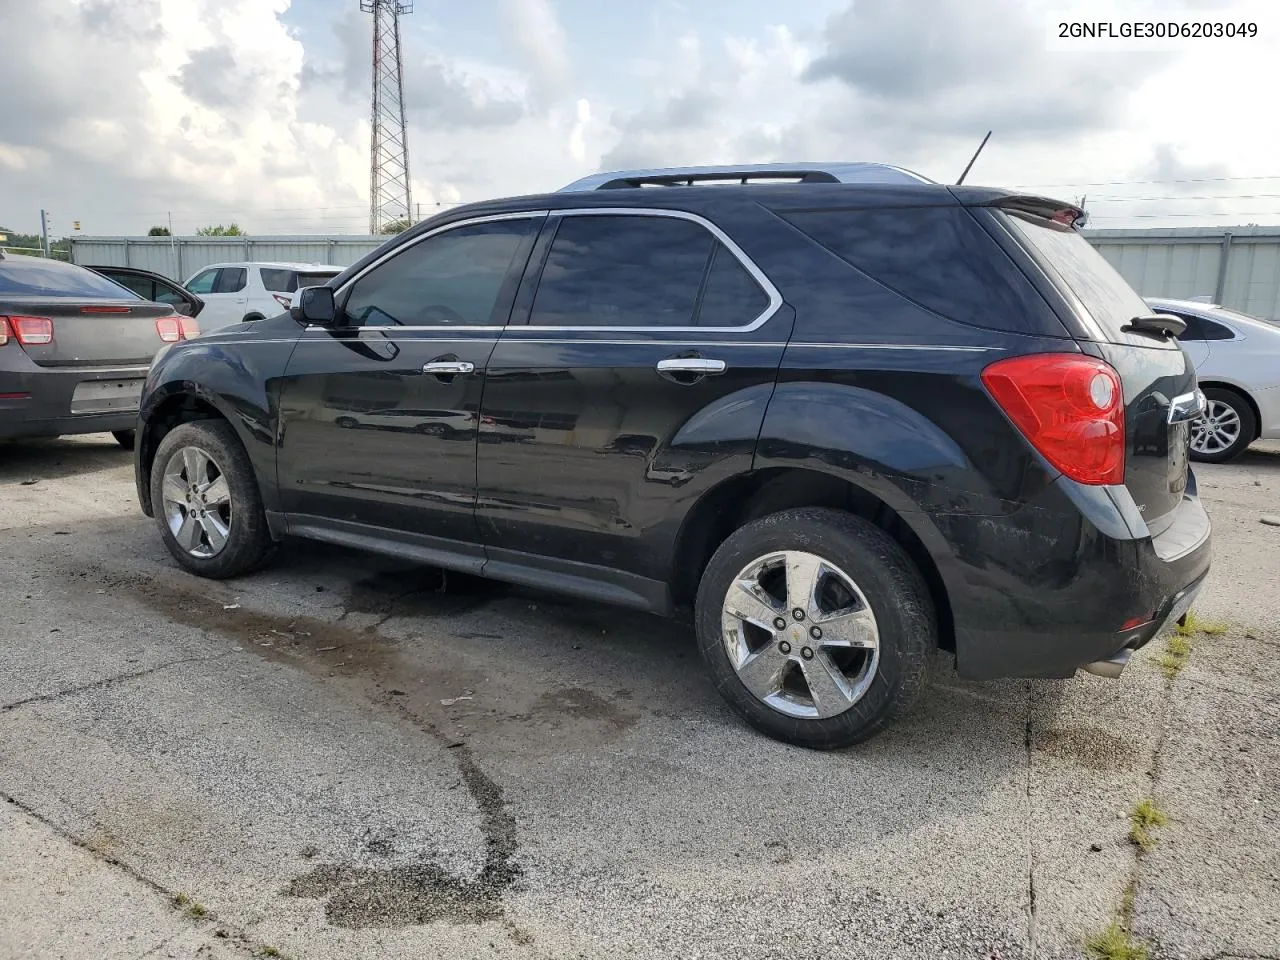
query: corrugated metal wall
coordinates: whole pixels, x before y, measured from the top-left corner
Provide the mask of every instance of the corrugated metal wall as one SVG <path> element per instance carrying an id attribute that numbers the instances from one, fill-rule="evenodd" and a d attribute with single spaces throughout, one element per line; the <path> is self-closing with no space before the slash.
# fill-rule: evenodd
<path id="1" fill-rule="evenodd" d="M 376 248 L 388 238 L 367 236 L 313 236 L 212 237 L 75 237 L 71 239 L 73 261 L 84 265 L 129 266 L 152 271 L 182 282 L 210 263 L 248 261 L 257 262 L 276 261 L 349 265 Z"/>
<path id="2" fill-rule="evenodd" d="M 1166 228 L 1142 230 L 1086 230 L 1086 236 L 1142 295 L 1181 298 L 1208 297 L 1225 305 L 1263 318 L 1280 320 L 1280 227 L 1236 227 L 1232 228 Z M 238 238 L 183 237 L 179 238 L 93 237 L 72 238 L 73 261 L 83 264 L 136 266 L 183 282 L 207 264 L 225 261 L 288 261 L 348 265 L 379 246 L 386 238 L 367 236 L 267 236 Z"/>
<path id="3" fill-rule="evenodd" d="M 1088 230 L 1084 231 L 1094 245 L 1142 295 L 1189 299 L 1203 296 L 1247 314 L 1280 321 L 1280 227 L 1235 227 L 1231 228 L 1169 228 L 1142 230 Z"/>

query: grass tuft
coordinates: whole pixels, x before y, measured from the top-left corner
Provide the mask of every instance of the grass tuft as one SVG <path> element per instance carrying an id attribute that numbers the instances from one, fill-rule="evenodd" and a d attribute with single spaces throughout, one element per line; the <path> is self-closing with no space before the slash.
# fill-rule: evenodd
<path id="1" fill-rule="evenodd" d="M 1181 633 L 1179 627 L 1179 631 L 1172 634 L 1167 639 L 1164 652 L 1159 656 L 1157 661 L 1167 679 L 1171 680 L 1175 678 L 1185 665 L 1193 649 L 1189 635 Z"/>
<path id="2" fill-rule="evenodd" d="M 1149 960 L 1149 952 L 1143 944 L 1135 940 L 1118 920 L 1113 920 L 1111 924 L 1101 933 L 1091 935 L 1085 938 L 1084 945 L 1087 953 L 1097 960 Z"/>
<path id="3" fill-rule="evenodd" d="M 1185 637 L 1190 637 L 1198 634 L 1202 634 L 1211 636 L 1226 633 L 1227 625 L 1220 621 L 1206 620 L 1201 618 L 1193 611 L 1189 611 L 1186 616 L 1185 623 L 1177 625 L 1175 635 Z"/>
<path id="4" fill-rule="evenodd" d="M 269 958 L 282 958 L 285 956 L 279 950 L 272 946 L 268 945 L 260 948 L 256 953 L 256 957 Z"/>
<path id="5" fill-rule="evenodd" d="M 1130 814 L 1131 827 L 1128 837 L 1130 842 L 1144 851 L 1152 850 L 1157 840 L 1151 832 L 1154 828 L 1166 825 L 1169 820 L 1168 816 L 1149 799 L 1144 799 L 1135 805 Z"/>

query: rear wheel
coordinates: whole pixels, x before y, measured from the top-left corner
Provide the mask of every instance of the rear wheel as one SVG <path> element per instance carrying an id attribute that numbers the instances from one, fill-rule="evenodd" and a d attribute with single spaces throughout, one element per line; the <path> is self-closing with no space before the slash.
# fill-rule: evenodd
<path id="1" fill-rule="evenodd" d="M 276 545 L 270 534 L 257 483 L 248 456 L 231 426 L 221 420 L 201 420 L 180 425 L 165 436 L 158 448 L 151 472 L 151 493 L 157 522 L 166 546 L 180 565 L 194 573 L 217 580 L 250 573 L 264 565 L 275 552 Z"/>
<path id="2" fill-rule="evenodd" d="M 1257 433 L 1256 418 L 1249 403 L 1241 394 L 1229 389 L 1210 387 L 1203 390 L 1208 403 L 1205 417 L 1192 424 L 1190 447 L 1191 456 L 1197 461 L 1215 463 L 1225 462 L 1235 458 L 1251 444 Z"/>
<path id="3" fill-rule="evenodd" d="M 699 645 L 718 689 L 749 724 L 775 738 L 806 747 L 826 749 L 849 746 L 877 733 L 923 688 L 929 652 L 937 643 L 932 600 L 919 572 L 900 546 L 879 528 L 844 511 L 804 507 L 772 514 L 738 529 L 717 549 L 700 582 L 695 610 Z"/>
<path id="4" fill-rule="evenodd" d="M 112 435 L 119 445 L 126 450 L 134 450 L 136 441 L 136 434 L 135 430 L 123 430 L 121 431 L 112 431 Z"/>
<path id="5" fill-rule="evenodd" d="M 248 323 L 265 319 L 263 315 L 259 313 L 251 313 L 246 315 L 242 318 L 242 322 Z"/>

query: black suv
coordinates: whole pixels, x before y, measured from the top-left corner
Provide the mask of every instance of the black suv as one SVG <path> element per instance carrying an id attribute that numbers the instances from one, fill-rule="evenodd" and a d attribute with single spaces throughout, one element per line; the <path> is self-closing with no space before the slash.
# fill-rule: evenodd
<path id="1" fill-rule="evenodd" d="M 1204 401 L 1176 335 L 1182 322 L 1151 311 L 1080 235 L 1074 206 L 997 189 L 944 186 L 890 166 L 853 164 L 603 174 L 554 194 L 467 205 L 413 227 L 323 286 L 303 289 L 289 314 L 174 345 L 155 360 L 145 387 L 136 449 L 139 498 L 179 564 L 203 577 L 232 577 L 262 566 L 285 535 L 326 541 L 667 615 L 691 610 L 704 659 L 717 686 L 748 722 L 776 737 L 816 748 L 846 745 L 875 733 L 921 688 L 932 647 L 951 650 L 964 677 L 1070 677 L 1079 667 L 1115 677 L 1135 650 L 1187 610 L 1208 569 L 1210 525 L 1188 466 L 1188 432 Z M 414 430 L 403 430 L 395 410 L 413 410 Z M 351 407 L 377 413 L 350 429 Z"/>

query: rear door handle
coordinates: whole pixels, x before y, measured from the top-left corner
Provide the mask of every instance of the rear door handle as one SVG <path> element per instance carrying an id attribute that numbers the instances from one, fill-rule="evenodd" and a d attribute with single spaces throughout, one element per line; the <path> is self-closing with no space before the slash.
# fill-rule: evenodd
<path id="1" fill-rule="evenodd" d="M 724 373 L 727 367 L 725 361 L 717 359 L 684 357 L 686 358 L 671 358 L 660 360 L 655 367 L 659 373 L 667 374 L 718 375 Z"/>
<path id="2" fill-rule="evenodd" d="M 464 375 L 473 373 L 475 369 L 474 363 L 466 361 L 448 360 L 437 360 L 425 364 L 422 369 L 422 373 L 436 375 Z"/>

